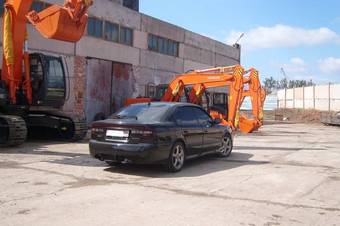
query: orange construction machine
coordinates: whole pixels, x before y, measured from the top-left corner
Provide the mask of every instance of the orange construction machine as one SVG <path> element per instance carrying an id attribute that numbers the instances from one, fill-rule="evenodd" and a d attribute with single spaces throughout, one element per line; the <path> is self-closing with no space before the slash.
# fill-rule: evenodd
<path id="1" fill-rule="evenodd" d="M 180 75 L 170 83 L 161 101 L 178 102 L 183 95 L 185 91 L 185 87 L 192 86 L 188 99 L 188 102 L 197 104 L 201 104 L 202 95 L 205 93 L 205 89 L 217 87 L 229 87 L 229 99 L 228 103 L 226 107 L 228 110 L 228 114 L 223 116 L 218 112 L 208 107 L 208 110 L 212 117 L 221 119 L 223 124 L 229 125 L 234 129 L 238 128 L 240 104 L 242 99 L 243 82 L 243 78 L 244 70 L 242 66 L 238 65 L 228 68 L 213 69 L 216 71 L 209 70 L 193 71 L 186 74 Z"/>
<path id="2" fill-rule="evenodd" d="M 233 65 L 235 66 L 213 68 L 204 70 L 196 70 L 182 75 L 178 75 L 169 85 L 161 85 L 156 87 L 156 93 L 162 93 L 161 91 L 166 90 L 163 93 L 161 98 L 159 97 L 154 99 L 150 98 L 143 98 L 129 99 L 126 101 L 126 105 L 136 103 L 156 101 L 162 101 L 177 102 L 182 100 L 185 95 L 186 97 L 184 101 L 200 105 L 203 105 L 204 100 L 207 102 L 206 107 L 212 117 L 221 119 L 223 124 L 231 126 L 234 130 L 238 128 L 245 133 L 250 133 L 261 127 L 263 123 L 263 105 L 265 97 L 264 89 L 261 86 L 257 71 L 253 69 L 246 71 L 239 65 Z M 225 95 L 222 96 L 223 101 L 219 101 L 219 103 L 215 105 L 215 94 L 213 94 L 213 98 L 209 98 L 207 91 L 207 89 L 216 88 L 220 87 L 226 88 Z M 240 109 L 244 99 L 249 96 L 251 98 L 253 118 L 251 119 L 244 114 L 240 115 Z M 249 87 L 249 89 L 245 89 L 246 83 Z M 229 92 L 229 96 L 227 96 L 227 87 Z M 250 76 L 246 76 L 249 72 Z"/>
<path id="3" fill-rule="evenodd" d="M 220 118 L 224 124 L 228 116 L 231 109 L 230 107 L 238 107 L 237 112 L 237 124 L 241 132 L 246 133 L 250 133 L 259 129 L 263 124 L 263 106 L 265 99 L 266 94 L 264 90 L 261 85 L 257 70 L 253 68 L 247 71 L 244 71 L 242 80 L 243 84 L 240 93 L 242 97 L 240 103 L 236 106 L 225 104 L 225 107 L 217 106 L 213 104 L 210 108 L 210 113 L 213 118 Z M 189 94 L 189 102 L 201 105 L 203 100 L 202 97 L 205 92 L 208 88 L 213 88 L 222 87 L 231 85 L 227 82 L 222 81 L 209 84 L 201 83 L 200 81 L 196 81 L 199 82 L 194 86 Z M 232 73 L 235 69 L 235 65 L 230 67 L 222 67 L 195 71 L 198 73 L 213 73 L 217 74 L 222 73 Z M 244 114 L 240 114 L 240 109 L 246 97 L 250 97 L 251 102 L 252 106 L 252 112 L 253 118 L 249 118 Z M 229 99 L 225 99 L 227 104 L 234 97 L 231 95 L 229 95 Z M 249 73 L 249 76 L 246 75 Z M 248 85 L 248 88 L 245 86 Z"/>
<path id="4" fill-rule="evenodd" d="M 82 139 L 87 129 L 85 123 L 70 116 L 62 113 L 56 109 L 60 108 L 64 103 L 66 94 L 65 73 L 61 57 L 50 56 L 39 53 L 29 53 L 28 48 L 26 24 L 28 19 L 36 29 L 46 38 L 72 42 L 77 42 L 82 36 L 87 23 L 87 14 L 88 8 L 93 4 L 92 0 L 66 0 L 64 6 L 53 5 L 38 13 L 34 11 L 29 12 L 32 5 L 33 0 L 6 0 L 4 7 L 5 9 L 3 20 L 3 60 L 0 83 L 0 146 L 14 146 L 22 144 L 26 140 L 27 129 L 30 135 L 37 131 L 41 135 L 49 133 L 63 137 L 71 140 Z"/>

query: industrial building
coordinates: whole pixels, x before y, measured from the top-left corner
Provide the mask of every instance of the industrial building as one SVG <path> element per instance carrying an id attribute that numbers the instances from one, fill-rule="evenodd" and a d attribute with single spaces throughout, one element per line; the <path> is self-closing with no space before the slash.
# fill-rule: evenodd
<path id="1" fill-rule="evenodd" d="M 122 107 L 125 99 L 132 97 L 145 96 L 147 84 L 159 84 L 168 83 L 175 75 L 193 69 L 201 69 L 219 66 L 233 65 L 240 63 L 240 48 L 226 45 L 222 43 L 200 35 L 152 17 L 139 12 L 139 0 L 96 0 L 90 9 L 87 33 L 77 44 L 45 39 L 28 24 L 29 48 L 31 52 L 40 52 L 63 57 L 65 70 L 68 76 L 67 83 L 67 100 L 64 106 L 64 111 L 84 117 L 90 122 L 99 117 L 108 115 Z M 51 4 L 63 4 L 63 0 L 47 0 L 43 1 L 34 1 L 32 9 L 39 11 L 47 7 Z M 1 12 L 3 12 L 3 0 L 1 0 Z"/>

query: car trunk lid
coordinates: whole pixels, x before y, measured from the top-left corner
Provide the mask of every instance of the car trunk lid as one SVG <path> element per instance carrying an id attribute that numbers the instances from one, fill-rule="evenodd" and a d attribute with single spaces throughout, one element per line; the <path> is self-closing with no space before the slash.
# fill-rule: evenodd
<path id="1" fill-rule="evenodd" d="M 92 139 L 116 143 L 133 143 L 131 144 L 140 143 L 153 143 L 155 139 L 154 140 L 155 134 L 153 128 L 149 125 L 140 123 L 136 120 L 118 120 L 113 119 L 94 123 L 92 126 Z"/>

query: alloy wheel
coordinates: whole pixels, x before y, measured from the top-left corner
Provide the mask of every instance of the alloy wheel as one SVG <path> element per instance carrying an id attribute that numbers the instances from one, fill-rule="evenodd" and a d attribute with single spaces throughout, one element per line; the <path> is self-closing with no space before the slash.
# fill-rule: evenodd
<path id="1" fill-rule="evenodd" d="M 172 161 L 173 167 L 177 170 L 181 169 L 184 163 L 185 154 L 184 151 L 184 147 L 183 149 L 182 145 L 176 145 L 174 148 L 172 155 Z"/>
<path id="2" fill-rule="evenodd" d="M 222 146 L 220 150 L 220 154 L 222 157 L 226 157 L 229 156 L 232 151 L 233 146 L 232 142 L 232 138 L 231 140 L 230 136 L 226 135 L 224 137 L 223 135 L 222 142 Z"/>

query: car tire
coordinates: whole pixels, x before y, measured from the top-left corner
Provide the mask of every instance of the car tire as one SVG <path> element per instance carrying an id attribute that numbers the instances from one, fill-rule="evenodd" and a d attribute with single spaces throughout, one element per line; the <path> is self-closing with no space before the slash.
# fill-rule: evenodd
<path id="1" fill-rule="evenodd" d="M 166 170 L 169 172 L 177 172 L 181 171 L 184 165 L 186 155 L 185 154 L 185 148 L 183 143 L 181 142 L 176 142 L 171 149 L 170 154 L 169 152 L 169 157 L 167 160 L 165 165 L 164 165 Z"/>
<path id="2" fill-rule="evenodd" d="M 222 146 L 219 150 L 218 152 L 218 156 L 222 158 L 224 158 L 229 157 L 232 152 L 233 148 L 233 143 L 231 135 L 229 133 L 225 133 L 221 140 Z"/>

